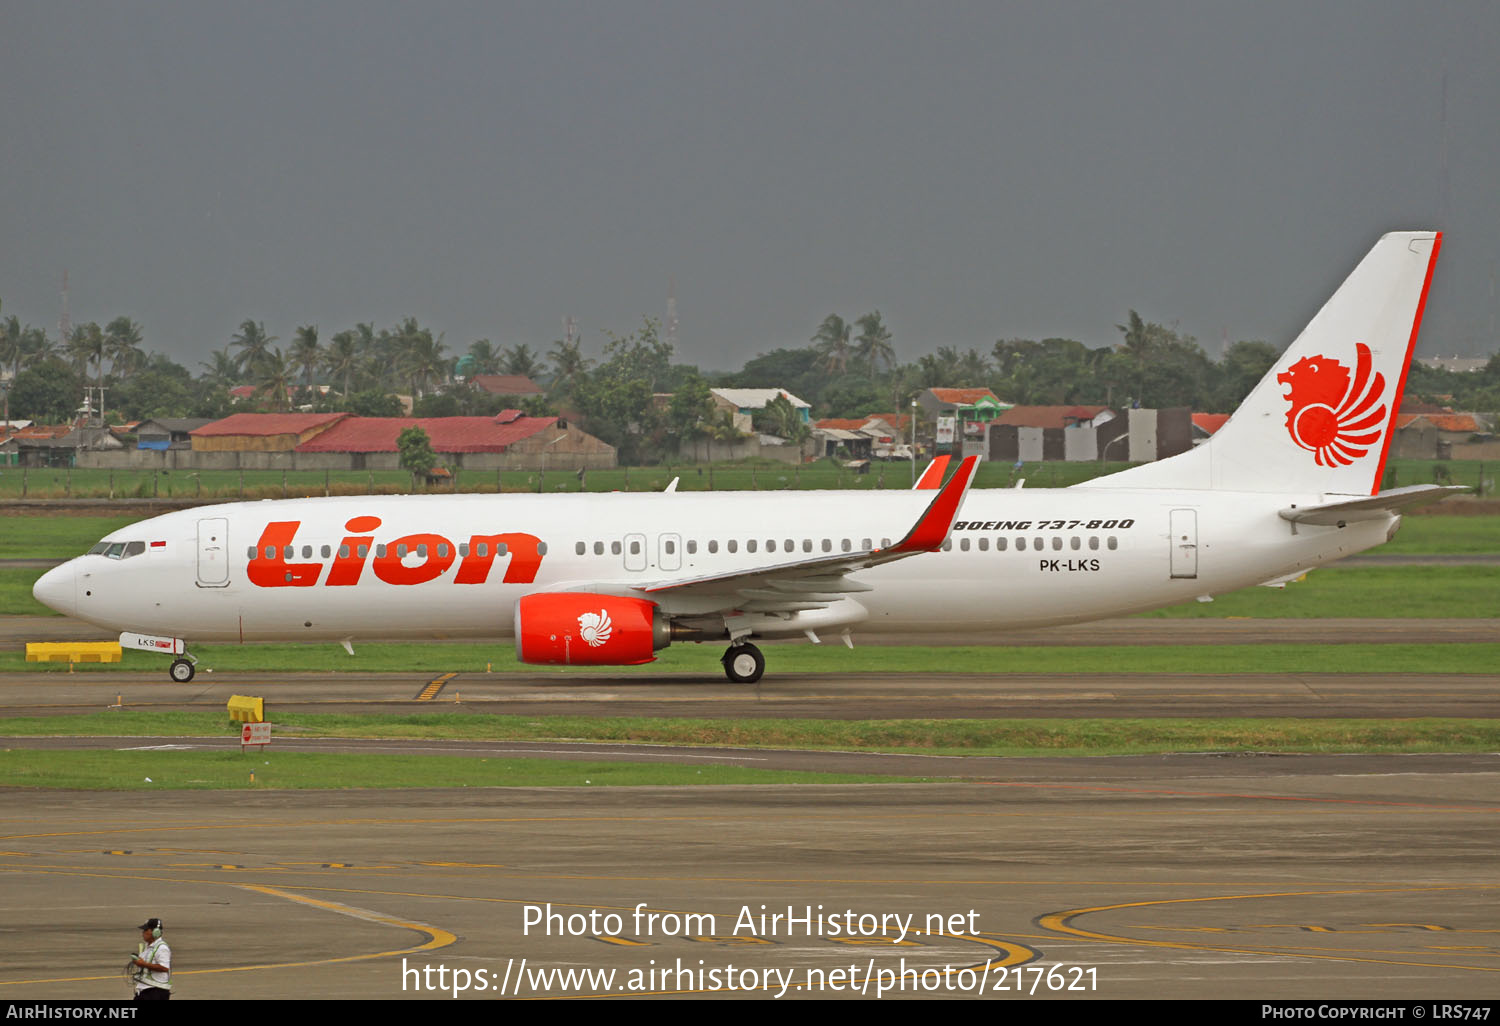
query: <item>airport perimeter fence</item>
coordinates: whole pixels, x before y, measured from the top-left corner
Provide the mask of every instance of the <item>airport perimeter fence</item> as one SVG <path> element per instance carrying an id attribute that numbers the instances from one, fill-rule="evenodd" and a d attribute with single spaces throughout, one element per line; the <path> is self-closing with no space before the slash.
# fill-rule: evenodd
<path id="1" fill-rule="evenodd" d="M 398 470 L 341 471 L 325 470 L 142 470 L 8 466 L 0 467 L 0 501 L 20 499 L 130 499 L 225 500 L 370 494 L 535 493 L 662 491 L 676 478 L 678 491 L 822 489 L 909 489 L 913 480 L 911 463 L 873 461 L 862 468 L 823 460 L 794 467 L 775 462 L 753 463 L 678 464 L 579 471 L 456 470 L 446 478 L 415 483 L 409 472 Z M 974 486 L 981 488 L 1007 488 L 1022 483 L 1029 488 L 1066 487 L 1124 469 L 1132 464 L 1053 461 L 1023 464 L 982 463 Z M 1387 469 L 1384 488 L 1425 483 L 1466 485 L 1482 496 L 1494 495 L 1494 463 L 1459 461 L 1393 460 Z"/>

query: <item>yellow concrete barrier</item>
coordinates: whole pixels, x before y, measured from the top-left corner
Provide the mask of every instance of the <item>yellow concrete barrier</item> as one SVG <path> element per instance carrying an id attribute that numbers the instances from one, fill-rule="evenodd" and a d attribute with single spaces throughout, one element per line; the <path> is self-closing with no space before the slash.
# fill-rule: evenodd
<path id="1" fill-rule="evenodd" d="M 264 722 L 264 698 L 234 695 L 228 701 L 227 706 L 231 720 L 239 722 L 252 723 Z"/>
<path id="2" fill-rule="evenodd" d="M 26 661 L 53 662 L 89 662 L 104 663 L 121 662 L 121 645 L 117 642 L 63 642 L 59 643 L 26 643 Z"/>

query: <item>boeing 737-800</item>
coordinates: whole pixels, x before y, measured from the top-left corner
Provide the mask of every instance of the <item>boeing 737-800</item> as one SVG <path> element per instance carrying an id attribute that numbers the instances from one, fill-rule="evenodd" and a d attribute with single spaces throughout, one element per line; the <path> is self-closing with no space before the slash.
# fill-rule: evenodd
<path id="1" fill-rule="evenodd" d="M 59 612 L 121 632 L 122 644 L 173 655 L 172 679 L 189 681 L 195 668 L 186 641 L 324 640 L 392 639 L 513 637 L 522 662 L 595 666 L 645 663 L 672 641 L 720 641 L 729 680 L 756 682 L 766 666 L 754 639 L 876 632 L 922 632 L 1041 626 L 1123 615 L 1295 576 L 1384 542 L 1396 532 L 1402 510 L 1456 490 L 1431 486 L 1379 490 L 1440 239 L 1433 231 L 1385 235 L 1214 437 L 1188 452 L 1065 489 L 970 490 L 977 460 L 964 459 L 944 484 L 907 491 L 740 492 L 562 495 L 363 496 L 235 503 L 174 512 L 123 528 L 36 582 L 34 596 Z"/>

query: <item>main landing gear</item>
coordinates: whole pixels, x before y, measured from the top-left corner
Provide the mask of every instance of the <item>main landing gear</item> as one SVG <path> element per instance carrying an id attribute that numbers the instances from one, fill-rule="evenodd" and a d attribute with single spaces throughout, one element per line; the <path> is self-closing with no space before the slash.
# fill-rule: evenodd
<path id="1" fill-rule="evenodd" d="M 727 677 L 731 682 L 739 684 L 752 684 L 758 682 L 765 670 L 765 658 L 757 646 L 749 643 L 742 643 L 728 648 L 721 660 Z"/>

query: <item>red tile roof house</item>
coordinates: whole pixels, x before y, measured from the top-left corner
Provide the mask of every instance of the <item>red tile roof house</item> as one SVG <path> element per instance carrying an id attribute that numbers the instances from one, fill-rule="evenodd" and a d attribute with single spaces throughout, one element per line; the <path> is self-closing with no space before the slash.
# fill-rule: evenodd
<path id="1" fill-rule="evenodd" d="M 528 417 L 515 410 L 507 410 L 494 417 L 396 418 L 349 417 L 295 448 L 298 464 L 317 465 L 318 458 L 340 461 L 333 465 L 363 469 L 394 469 L 399 467 L 398 435 L 413 425 L 425 430 L 440 464 L 456 469 L 578 470 L 615 467 L 616 449 L 558 417 Z"/>

